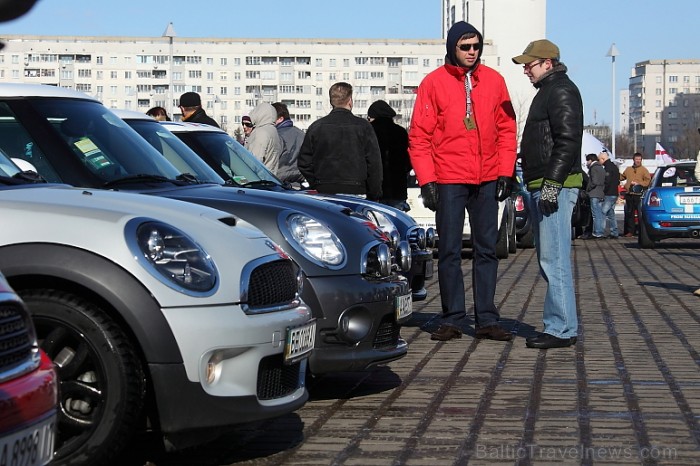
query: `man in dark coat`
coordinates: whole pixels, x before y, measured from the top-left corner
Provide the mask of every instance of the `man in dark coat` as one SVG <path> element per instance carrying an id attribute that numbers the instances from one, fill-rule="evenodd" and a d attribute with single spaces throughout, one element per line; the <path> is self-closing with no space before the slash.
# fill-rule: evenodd
<path id="1" fill-rule="evenodd" d="M 195 92 L 186 92 L 180 96 L 179 103 L 179 107 L 182 113 L 182 121 L 207 124 L 212 126 L 219 127 L 216 121 L 207 115 L 205 111 L 201 106 L 201 99 L 199 94 Z"/>
<path id="2" fill-rule="evenodd" d="M 407 130 L 393 121 L 396 113 L 385 100 L 379 100 L 370 105 L 368 112 L 368 118 L 376 134 L 382 158 L 383 177 L 382 186 L 382 198 L 380 202 L 403 211 L 407 211 L 411 208 L 407 205 L 407 189 L 408 173 L 412 170 L 408 150 L 408 135 Z"/>

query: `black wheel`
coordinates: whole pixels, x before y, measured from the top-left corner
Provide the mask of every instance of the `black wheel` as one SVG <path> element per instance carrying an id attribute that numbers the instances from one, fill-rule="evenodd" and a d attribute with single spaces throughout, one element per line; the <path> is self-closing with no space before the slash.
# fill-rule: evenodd
<path id="1" fill-rule="evenodd" d="M 643 249 L 650 249 L 655 247 L 655 241 L 649 235 L 645 223 L 640 218 L 639 224 L 638 245 Z"/>
<path id="2" fill-rule="evenodd" d="M 525 249 L 526 248 L 533 248 L 534 246 L 534 233 L 530 227 L 527 232 L 520 237 L 520 241 L 518 243 L 518 247 Z"/>
<path id="3" fill-rule="evenodd" d="M 59 379 L 59 407 L 56 452 L 52 465 L 108 464 L 124 446 L 136 429 L 141 417 L 145 395 L 145 379 L 141 364 L 129 339 L 116 323 L 98 307 L 78 296 L 55 290 L 20 290 L 20 294 L 32 313 L 40 345 L 56 365 Z"/>
<path id="4" fill-rule="evenodd" d="M 515 214 L 514 209 L 512 205 L 509 200 L 509 204 L 508 211 L 509 209 L 508 220 L 508 233 L 509 231 L 508 240 L 508 249 L 509 253 L 517 253 L 517 242 L 515 222 Z"/>
<path id="5" fill-rule="evenodd" d="M 496 246 L 496 255 L 498 259 L 506 259 L 509 253 L 508 242 L 509 233 L 508 230 L 507 213 L 501 218 L 500 226 L 498 232 L 498 238 Z"/>

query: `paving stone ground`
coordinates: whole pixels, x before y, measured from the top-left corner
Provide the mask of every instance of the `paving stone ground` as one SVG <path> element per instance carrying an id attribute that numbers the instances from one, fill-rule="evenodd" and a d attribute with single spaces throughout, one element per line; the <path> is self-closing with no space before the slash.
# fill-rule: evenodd
<path id="1" fill-rule="evenodd" d="M 443 343 L 429 340 L 440 305 L 436 275 L 428 284 L 429 299 L 414 304 L 414 318 L 401 332 L 410 345 L 407 357 L 371 371 L 330 375 L 310 381 L 311 400 L 297 412 L 274 420 L 238 427 L 206 447 L 173 455 L 150 453 L 153 457 L 132 458 L 133 464 L 143 465 L 146 458 L 158 466 L 171 465 L 281 465 L 404 465 L 427 466 L 477 464 L 550 465 L 557 464 L 700 464 L 700 298 L 692 293 L 700 286 L 700 240 L 666 240 L 649 250 L 639 249 L 635 237 L 613 240 L 574 240 L 572 254 L 581 331 L 575 348 L 539 350 L 525 348 L 525 338 L 541 328 L 541 312 L 545 287 L 539 273 L 534 249 L 521 249 L 500 263 L 496 301 L 506 327 L 518 335 L 511 343 L 475 340 L 470 327 L 462 339 Z M 467 252 L 463 264 L 466 285 L 471 285 L 471 261 Z"/>

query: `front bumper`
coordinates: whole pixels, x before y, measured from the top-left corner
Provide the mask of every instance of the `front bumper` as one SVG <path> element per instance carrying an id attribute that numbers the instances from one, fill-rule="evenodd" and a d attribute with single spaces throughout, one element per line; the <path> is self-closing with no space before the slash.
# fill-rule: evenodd
<path id="1" fill-rule="evenodd" d="M 317 331 L 315 348 L 309 360 L 309 366 L 312 373 L 317 374 L 341 371 L 357 371 L 395 360 L 405 356 L 408 348 L 406 342 L 400 338 L 400 325 L 397 321 L 395 297 L 409 295 L 411 291 L 407 279 L 400 276 L 382 280 L 367 280 L 360 276 L 326 276 L 306 278 L 303 288 L 302 297 L 312 310 L 317 322 Z"/>
<path id="2" fill-rule="evenodd" d="M 274 417 L 294 411 L 304 404 L 308 396 L 305 386 L 306 359 L 290 364 L 284 363 L 285 336 L 289 330 L 308 323 L 311 317 L 308 307 L 303 304 L 293 309 L 256 315 L 247 315 L 237 306 L 217 306 L 197 308 L 170 308 L 162 310 L 172 330 L 181 353 L 183 364 L 171 364 L 155 361 L 149 362 L 161 428 L 166 434 L 186 430 L 230 425 Z"/>

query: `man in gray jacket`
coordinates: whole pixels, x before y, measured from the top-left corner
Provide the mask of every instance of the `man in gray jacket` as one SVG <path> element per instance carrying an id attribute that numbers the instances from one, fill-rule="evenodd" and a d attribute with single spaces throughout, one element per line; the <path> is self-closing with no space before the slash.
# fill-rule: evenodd
<path id="1" fill-rule="evenodd" d="M 586 161 L 589 171 L 589 178 L 586 190 L 589 197 L 593 219 L 593 229 L 592 236 L 588 239 L 604 239 L 604 233 L 606 217 L 603 212 L 603 204 L 605 196 L 605 169 L 600 163 L 596 154 L 591 153 L 586 155 Z"/>
<path id="2" fill-rule="evenodd" d="M 275 124 L 279 135 L 282 141 L 283 148 L 279 160 L 279 165 L 277 173 L 278 178 L 284 182 L 301 184 L 305 181 L 297 166 L 297 158 L 306 133 L 294 126 L 292 121 L 286 104 L 280 102 L 276 102 L 272 104 L 277 113 L 277 118 Z"/>

